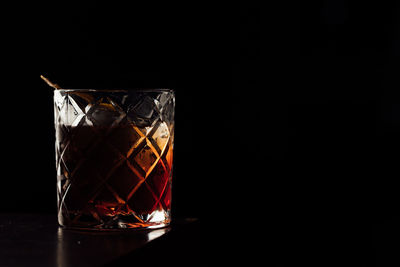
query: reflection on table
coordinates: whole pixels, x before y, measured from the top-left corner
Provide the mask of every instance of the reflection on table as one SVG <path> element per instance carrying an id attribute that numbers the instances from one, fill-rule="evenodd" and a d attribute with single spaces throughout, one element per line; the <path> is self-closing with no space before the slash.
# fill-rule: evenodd
<path id="1" fill-rule="evenodd" d="M 170 227 L 158 229 L 148 230 L 112 231 L 113 232 L 86 231 L 71 230 L 60 228 L 58 229 L 56 251 L 56 265 L 61 267 L 68 266 L 96 266 L 102 263 L 111 261 L 134 250 L 159 237 L 170 231 Z"/>

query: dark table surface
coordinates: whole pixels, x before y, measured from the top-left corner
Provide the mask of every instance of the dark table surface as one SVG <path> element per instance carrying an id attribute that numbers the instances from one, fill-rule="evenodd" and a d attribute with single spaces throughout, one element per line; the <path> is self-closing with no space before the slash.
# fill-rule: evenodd
<path id="1" fill-rule="evenodd" d="M 83 266 L 127 266 L 126 263 L 145 264 L 149 266 L 164 265 L 170 263 L 180 266 L 195 266 L 200 265 L 200 227 L 199 220 L 191 218 L 181 219 L 176 219 L 171 226 L 165 228 L 150 230 L 113 231 L 109 232 L 89 231 L 79 231 L 64 229 L 58 226 L 55 215 L 39 214 L 0 214 L 0 266 L 72 266 L 76 267 Z"/>
<path id="2" fill-rule="evenodd" d="M 112 231 L 108 232 L 67 230 L 58 226 L 56 216 L 52 214 L 33 214 L 12 213 L 8 214 L 0 214 L 0 266 L 71 266 L 75 267 L 90 266 L 211 266 L 242 262 L 250 266 L 257 266 L 260 260 L 268 266 L 296 266 L 301 263 L 317 263 L 326 266 L 400 266 L 399 249 L 400 229 L 400 216 L 385 217 L 370 223 L 367 218 L 353 219 L 349 218 L 341 225 L 338 219 L 325 223 L 321 220 L 311 219 L 303 223 L 297 222 L 284 223 L 283 221 L 266 223 L 260 226 L 242 227 L 223 225 L 217 227 L 213 224 L 208 225 L 206 221 L 193 218 L 176 218 L 170 227 L 151 230 Z"/>

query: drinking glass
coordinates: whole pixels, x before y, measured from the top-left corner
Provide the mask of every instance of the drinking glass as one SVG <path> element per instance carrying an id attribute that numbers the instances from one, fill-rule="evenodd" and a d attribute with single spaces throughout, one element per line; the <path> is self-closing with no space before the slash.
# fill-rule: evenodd
<path id="1" fill-rule="evenodd" d="M 58 208 L 58 220 L 60 225 L 69 228 L 98 229 L 145 228 L 157 228 L 169 225 L 171 218 L 171 189 L 174 134 L 174 113 L 175 99 L 174 92 L 169 89 L 107 90 L 77 89 L 59 89 L 54 91 L 55 131 L 56 129 L 56 157 Z"/>

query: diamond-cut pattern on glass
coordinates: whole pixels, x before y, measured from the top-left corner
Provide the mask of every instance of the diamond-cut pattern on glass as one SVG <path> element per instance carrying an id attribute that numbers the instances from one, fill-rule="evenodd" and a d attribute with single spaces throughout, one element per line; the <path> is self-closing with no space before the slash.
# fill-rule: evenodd
<path id="1" fill-rule="evenodd" d="M 161 92 L 143 93 L 132 96 L 127 93 L 99 93 L 67 91 L 55 91 L 56 151 L 56 159 L 58 183 L 59 215 L 64 223 L 71 224 L 77 223 L 86 226 L 113 226 L 114 221 L 122 222 L 125 217 L 134 217 L 137 225 L 155 222 L 161 213 L 169 218 L 172 162 L 173 132 L 173 111 L 174 99 L 171 93 Z"/>

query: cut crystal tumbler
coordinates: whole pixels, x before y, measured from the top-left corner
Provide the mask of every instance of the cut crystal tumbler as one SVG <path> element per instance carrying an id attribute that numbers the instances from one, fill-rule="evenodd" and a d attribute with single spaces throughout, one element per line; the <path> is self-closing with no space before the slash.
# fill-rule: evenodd
<path id="1" fill-rule="evenodd" d="M 109 90 L 61 89 L 54 91 L 54 100 L 56 139 L 56 160 L 58 203 L 58 219 L 60 225 L 70 228 L 97 229 L 146 228 L 157 228 L 170 224 L 172 166 L 174 131 L 174 108 L 175 102 L 174 91 L 167 89 L 137 90 Z"/>

